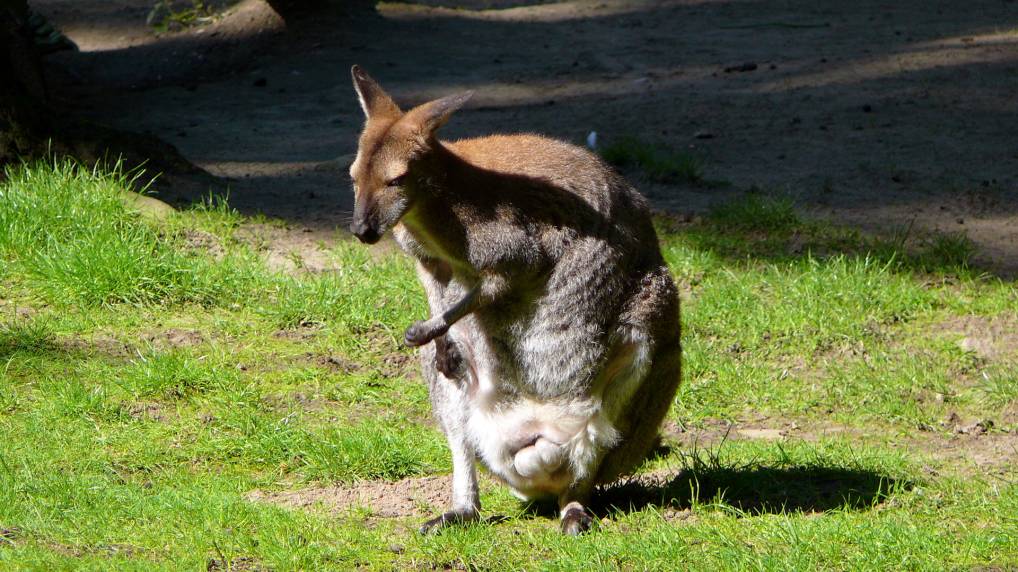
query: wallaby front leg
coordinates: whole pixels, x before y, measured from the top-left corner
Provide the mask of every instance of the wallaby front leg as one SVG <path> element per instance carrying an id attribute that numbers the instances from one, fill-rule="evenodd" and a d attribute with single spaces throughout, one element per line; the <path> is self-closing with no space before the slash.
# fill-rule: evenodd
<path id="1" fill-rule="evenodd" d="M 446 263 L 436 259 L 427 258 L 418 260 L 417 271 L 418 277 L 425 290 L 428 299 L 431 317 L 437 316 L 445 311 L 444 300 L 452 275 L 450 266 Z M 457 346 L 454 342 L 443 335 L 435 337 L 435 368 L 446 377 L 452 379 L 456 376 L 462 361 L 462 357 Z"/>
<path id="2" fill-rule="evenodd" d="M 452 454 L 453 466 L 452 505 L 450 510 L 425 522 L 420 528 L 420 533 L 425 534 L 436 531 L 446 526 L 467 523 L 479 519 L 480 509 L 479 491 L 475 463 L 475 457 L 460 426 L 446 429 L 447 438 Z"/>
<path id="3" fill-rule="evenodd" d="M 505 278 L 499 275 L 492 274 L 484 276 L 479 284 L 471 290 L 459 301 L 441 314 L 424 321 L 417 321 L 408 328 L 405 333 L 405 343 L 412 347 L 421 346 L 446 333 L 451 326 L 467 315 L 497 300 L 504 292 L 507 286 Z"/>

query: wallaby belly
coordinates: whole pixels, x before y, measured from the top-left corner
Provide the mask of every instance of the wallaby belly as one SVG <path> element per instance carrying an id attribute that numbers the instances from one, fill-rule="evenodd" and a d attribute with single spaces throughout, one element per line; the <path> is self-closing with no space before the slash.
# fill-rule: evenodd
<path id="1" fill-rule="evenodd" d="M 631 394 L 644 378 L 645 340 L 641 337 L 622 337 L 606 352 L 608 361 L 601 360 L 600 375 L 579 391 L 565 391 L 551 397 L 530 390 L 533 371 L 505 366 L 515 362 L 506 359 L 497 343 L 483 333 L 475 319 L 471 318 L 453 328 L 451 335 L 460 346 L 469 365 L 459 383 L 465 395 L 467 436 L 480 460 L 492 473 L 510 485 L 518 496 L 528 499 L 558 496 L 574 483 L 596 472 L 598 460 L 620 440 L 616 422 Z M 540 330 L 525 333 L 522 339 L 545 336 Z"/>
<path id="2" fill-rule="evenodd" d="M 598 404 L 585 400 L 552 404 L 523 399 L 500 403 L 476 394 L 470 402 L 467 432 L 481 460 L 490 471 L 510 485 L 520 497 L 528 499 L 557 496 L 591 468 L 597 452 L 617 439 L 617 433 L 602 413 Z"/>

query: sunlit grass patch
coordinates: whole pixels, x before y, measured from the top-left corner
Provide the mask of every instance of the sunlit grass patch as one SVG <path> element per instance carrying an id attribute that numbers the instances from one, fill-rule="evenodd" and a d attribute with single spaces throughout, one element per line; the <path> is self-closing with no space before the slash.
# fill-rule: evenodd
<path id="1" fill-rule="evenodd" d="M 1018 359 L 1014 362 L 995 364 L 976 374 L 976 386 L 981 400 L 987 405 L 994 408 L 1003 408 L 1013 404 L 1018 411 Z M 1018 418 L 1013 421 L 1018 426 Z"/>
<path id="2" fill-rule="evenodd" d="M 36 353 L 50 349 L 54 344 L 53 332 L 49 321 L 44 318 L 24 318 L 17 317 L 0 322 L 0 358 L 7 358 L 16 353 Z"/>
<path id="3" fill-rule="evenodd" d="M 742 197 L 715 205 L 706 215 L 700 224 L 678 227 L 668 218 L 658 219 L 666 251 L 677 252 L 676 247 L 688 244 L 685 255 L 699 257 L 698 270 L 726 261 L 791 261 L 807 256 L 823 260 L 841 255 L 868 259 L 887 264 L 893 272 L 904 274 L 921 273 L 968 279 L 985 278 L 985 273 L 970 266 L 975 250 L 974 243 L 963 234 L 919 232 L 907 226 L 885 236 L 865 235 L 856 229 L 835 225 L 820 219 L 810 220 L 803 219 L 788 196 L 755 190 Z M 680 258 L 670 260 L 679 270 L 686 261 Z"/>
<path id="4" fill-rule="evenodd" d="M 140 353 L 126 364 L 111 365 L 103 378 L 109 379 L 127 393 L 136 398 L 152 398 L 179 399 L 214 389 L 233 389 L 243 386 L 237 366 L 226 360 L 224 356 L 207 353 L 198 355 L 183 351 L 151 352 Z"/>
<path id="5" fill-rule="evenodd" d="M 793 202 L 789 197 L 766 197 L 759 194 L 750 194 L 742 199 L 719 204 L 713 207 L 708 216 L 710 222 L 729 231 L 734 230 L 776 232 L 780 233 L 801 225 L 800 217 L 795 210 Z"/>
<path id="6" fill-rule="evenodd" d="M 265 314 L 282 327 L 329 322 L 341 325 L 349 331 L 361 334 L 376 327 L 384 330 L 403 327 L 406 317 L 415 315 L 424 316 L 426 307 L 410 263 L 405 258 L 393 254 L 376 257 L 360 245 L 341 240 L 332 252 L 340 264 L 336 271 L 318 275 L 282 279 L 277 283 L 271 303 L 264 307 Z"/>
<path id="7" fill-rule="evenodd" d="M 0 191 L 0 225 L 8 230 L 0 238 L 0 252 L 22 271 L 26 279 L 44 299 L 51 303 L 97 305 L 124 303 L 137 304 L 173 302 L 221 303 L 243 297 L 258 277 L 253 257 L 239 251 L 220 261 L 190 254 L 175 246 L 173 236 L 166 236 L 152 225 L 141 222 L 122 197 L 138 184 L 140 174 L 132 177 L 117 170 L 108 173 L 87 169 L 67 161 L 44 165 L 23 165 L 6 169 L 7 180 Z"/>
<path id="8" fill-rule="evenodd" d="M 768 265 L 742 273 L 721 272 L 702 281 L 700 295 L 690 307 L 688 319 L 690 326 L 707 338 L 721 337 L 746 349 L 756 349 L 761 346 L 801 348 L 812 351 L 845 337 L 857 338 L 876 326 L 908 319 L 933 304 L 933 297 L 913 281 L 890 270 L 886 264 L 864 258 L 849 258 L 840 256 L 824 261 L 807 258 L 792 263 Z"/>
<path id="9" fill-rule="evenodd" d="M 219 198 L 162 217 L 143 216 L 117 197 L 138 181 L 64 163 L 17 167 L 0 187 L 0 221 L 12 228 L 0 241 L 0 568 L 36 569 L 410 569 L 414 568 L 707 570 L 730 569 L 962 569 L 1018 563 L 1018 499 L 1014 464 L 998 455 L 1014 427 L 1016 357 L 1005 347 L 981 354 L 962 348 L 957 316 L 1004 324 L 1018 303 L 1016 287 L 970 266 L 971 244 L 964 237 L 908 232 L 878 238 L 804 217 L 788 200 L 758 192 L 741 201 L 721 205 L 695 222 L 657 219 L 664 255 L 683 294 L 684 382 L 668 419 L 663 446 L 630 484 L 602 497 L 597 530 L 580 538 L 562 538 L 555 520 L 518 502 L 505 487 L 487 481 L 481 492 L 489 521 L 423 538 L 414 533 L 419 517 L 385 518 L 368 507 L 337 516 L 302 507 L 282 508 L 249 500 L 250 491 L 288 491 L 421 477 L 450 472 L 450 457 L 439 429 L 428 419 L 431 407 L 412 352 L 400 346 L 402 329 L 428 311 L 407 257 L 370 252 L 357 243 L 341 241 L 329 250 L 335 272 L 276 272 L 264 260 L 254 225 Z M 975 421 L 991 420 L 985 435 L 954 433 Z M 969 446 L 980 447 L 979 462 L 959 462 Z M 124 249 L 125 259 L 99 252 L 112 244 Z M 84 276 L 87 264 L 97 264 L 96 276 Z M 765 436 L 739 432 L 750 426 Z"/>

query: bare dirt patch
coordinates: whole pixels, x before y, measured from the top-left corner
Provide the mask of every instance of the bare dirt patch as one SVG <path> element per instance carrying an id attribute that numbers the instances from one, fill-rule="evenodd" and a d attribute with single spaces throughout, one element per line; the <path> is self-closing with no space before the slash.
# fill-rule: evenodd
<path id="1" fill-rule="evenodd" d="M 846 426 L 784 420 L 737 422 L 709 418 L 697 427 L 683 427 L 673 421 L 666 422 L 662 429 L 662 437 L 685 447 L 710 447 L 728 440 L 764 440 L 768 441 L 789 439 L 812 441 L 836 435 L 859 433 L 853 429 Z"/>
<path id="2" fill-rule="evenodd" d="M 920 450 L 944 464 L 945 470 L 960 474 L 983 474 L 1018 470 L 1018 433 L 997 430 L 993 421 L 982 419 L 964 419 L 953 413 L 937 426 L 888 439 L 877 427 L 872 430 L 807 421 L 775 420 L 773 425 L 754 423 L 731 423 L 721 420 L 708 421 L 703 427 L 683 429 L 673 422 L 668 422 L 662 430 L 665 440 L 687 450 L 715 447 L 726 441 L 753 440 L 778 441 L 782 440 L 814 442 L 822 439 L 841 436 L 860 442 L 875 442 L 882 446 L 904 451 Z M 1002 423 L 1006 424 L 1012 415 L 1018 415 L 1018 405 L 1006 410 Z"/>
<path id="3" fill-rule="evenodd" d="M 978 432 L 969 434 L 958 434 L 950 438 L 937 438 L 926 440 L 915 440 L 915 444 L 935 458 L 945 463 L 945 467 L 949 467 L 951 471 L 961 474 L 979 473 L 986 474 L 1003 474 L 1018 471 L 1018 434 L 1010 433 L 989 433 Z"/>
<path id="4" fill-rule="evenodd" d="M 418 362 L 416 356 L 406 353 L 397 351 L 393 351 L 385 354 L 382 359 L 382 374 L 388 377 L 409 376 L 417 372 Z"/>
<path id="5" fill-rule="evenodd" d="M 126 544 L 71 545 L 67 544 L 52 542 L 45 542 L 45 546 L 59 554 L 76 558 L 81 558 L 88 555 L 94 555 L 108 558 L 117 556 L 128 557 L 135 557 L 150 553 L 150 550 L 144 548 Z"/>
<path id="6" fill-rule="evenodd" d="M 30 306 L 24 306 L 18 305 L 22 302 L 0 298 L 0 316 L 5 320 L 22 320 L 26 321 L 30 320 L 40 312 L 38 308 Z"/>
<path id="7" fill-rule="evenodd" d="M 160 422 L 166 421 L 175 416 L 175 412 L 171 412 L 165 405 L 153 402 L 139 402 L 131 404 L 127 407 L 127 411 L 130 416 L 137 420 L 148 420 Z"/>
<path id="8" fill-rule="evenodd" d="M 270 570 L 262 564 L 256 559 L 252 557 L 237 557 L 225 561 L 221 559 L 214 558 L 209 560 L 205 569 L 210 572 L 217 571 L 246 572 Z"/>
<path id="9" fill-rule="evenodd" d="M 218 260 L 224 256 L 225 250 L 221 242 L 218 237 L 210 233 L 193 229 L 189 229 L 182 234 L 182 240 L 185 249 L 197 252 L 205 253 Z"/>
<path id="10" fill-rule="evenodd" d="M 139 346 L 148 346 L 159 351 L 190 347 L 204 343 L 206 339 L 203 333 L 196 330 L 180 328 L 171 328 L 167 329 L 154 329 L 141 332 L 138 336 L 137 345 L 126 342 L 110 334 L 101 332 L 85 337 L 75 336 L 61 339 L 56 343 L 62 348 L 69 351 L 104 354 L 116 358 L 123 358 L 135 356 L 139 353 Z"/>
<path id="11" fill-rule="evenodd" d="M 195 330 L 176 328 L 171 328 L 164 330 L 154 330 L 145 332 L 140 335 L 141 342 L 151 344 L 155 349 L 162 350 L 189 347 L 201 344 L 205 342 L 205 336 L 200 332 Z"/>
<path id="12" fill-rule="evenodd" d="M 292 228 L 266 224 L 246 224 L 235 233 L 235 238 L 252 246 L 261 252 L 270 268 L 284 272 L 309 272 L 316 273 L 337 269 L 335 259 L 328 253 L 329 245 L 336 243 L 338 234 L 333 230 L 323 230 L 301 225 Z"/>
<path id="13" fill-rule="evenodd" d="M 62 339 L 58 342 L 61 348 L 74 352 L 78 352 L 104 354 L 116 358 L 123 358 L 132 356 L 136 354 L 136 349 L 132 346 L 110 335 L 101 333 L 97 333 L 87 338 L 79 337 L 71 337 Z"/>
<path id="14" fill-rule="evenodd" d="M 379 517 L 404 517 L 428 515 L 449 504 L 451 485 L 451 475 L 404 479 L 396 482 L 378 481 L 364 481 L 350 485 L 342 485 L 310 488 L 294 491 L 269 492 L 257 490 L 247 494 L 248 499 L 257 502 L 266 502 L 290 508 L 313 509 L 322 510 L 332 514 L 342 514 L 359 507 L 367 508 Z"/>
<path id="15" fill-rule="evenodd" d="M 363 365 L 339 355 L 317 355 L 312 353 L 308 353 L 303 357 L 306 361 L 325 368 L 331 370 L 343 373 L 353 373 L 363 370 Z"/>
<path id="16" fill-rule="evenodd" d="M 314 338 L 322 327 L 318 324 L 309 322 L 299 324 L 296 328 L 286 328 L 277 330 L 272 334 L 274 338 L 296 341 L 305 341 Z"/>
<path id="17" fill-rule="evenodd" d="M 0 544 L 12 544 L 21 538 L 23 534 L 21 529 L 18 527 L 0 527 Z"/>
<path id="18" fill-rule="evenodd" d="M 1012 314 L 1001 314 L 993 317 L 977 316 L 965 316 L 955 317 L 937 325 L 934 329 L 942 332 L 946 335 L 958 336 L 958 346 L 966 352 L 970 352 L 983 359 L 992 360 L 1013 356 L 1018 356 L 1018 315 Z"/>
<path id="19" fill-rule="evenodd" d="M 295 392 L 290 394 L 265 396 L 261 399 L 261 403 L 266 407 L 271 410 L 279 412 L 284 412 L 296 410 L 302 412 L 316 412 L 329 410 L 330 408 L 339 409 L 343 408 L 341 404 L 327 399 L 316 393 Z"/>

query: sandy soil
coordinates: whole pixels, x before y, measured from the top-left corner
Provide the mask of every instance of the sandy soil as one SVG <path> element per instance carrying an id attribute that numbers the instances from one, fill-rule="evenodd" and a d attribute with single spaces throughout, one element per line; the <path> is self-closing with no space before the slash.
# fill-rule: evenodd
<path id="1" fill-rule="evenodd" d="M 335 514 L 343 514 L 357 508 L 370 508 L 374 516 L 387 517 L 423 516 L 444 510 L 449 503 L 451 487 L 451 476 L 441 476 L 404 479 L 396 482 L 376 481 L 365 481 L 347 486 L 342 485 L 315 487 L 288 491 L 272 492 L 257 490 L 249 493 L 246 498 L 258 502 L 266 502 L 292 508 L 313 508 Z"/>
<path id="2" fill-rule="evenodd" d="M 499 132 L 536 131 L 579 142 L 593 129 L 605 140 L 625 133 L 703 156 L 709 177 L 733 183 L 724 189 L 638 183 L 659 208 L 695 213 L 754 186 L 790 194 L 812 213 L 876 232 L 894 232 L 909 226 L 968 234 L 979 246 L 978 262 L 1006 276 L 1018 273 L 1018 107 L 1018 4 L 996 0 L 891 2 L 679 0 L 536 3 L 510 0 L 356 4 L 308 19 L 285 22 L 260 0 L 244 0 L 211 24 L 159 36 L 144 24 L 152 0 L 34 0 L 32 4 L 82 46 L 82 53 L 51 56 L 51 79 L 66 107 L 124 129 L 151 133 L 177 146 L 187 158 L 217 177 L 238 208 L 279 216 L 326 235 L 341 223 L 352 202 L 344 169 L 362 121 L 347 73 L 352 63 L 364 65 L 405 104 L 465 89 L 477 90 L 475 100 L 445 130 L 452 137 Z M 163 196 L 178 200 L 207 189 L 207 180 L 161 188 Z"/>

